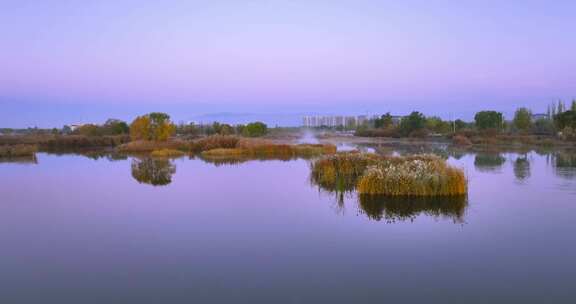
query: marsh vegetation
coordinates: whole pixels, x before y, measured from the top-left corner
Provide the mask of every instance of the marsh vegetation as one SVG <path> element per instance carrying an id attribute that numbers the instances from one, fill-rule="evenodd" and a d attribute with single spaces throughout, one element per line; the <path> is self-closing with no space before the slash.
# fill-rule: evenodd
<path id="1" fill-rule="evenodd" d="M 28 157 L 33 157 L 37 151 L 37 147 L 34 145 L 19 144 L 17 145 L 8 145 L 0 146 L 0 158 L 7 158 Z"/>
<path id="2" fill-rule="evenodd" d="M 415 155 L 402 157 L 398 156 L 380 156 L 375 154 L 359 153 L 340 153 L 335 155 L 318 160 L 312 164 L 311 173 L 311 178 L 314 183 L 329 191 L 339 192 L 356 191 L 360 194 L 398 196 L 448 196 L 465 195 L 467 191 L 467 181 L 463 170 L 450 166 L 442 158 L 432 155 Z"/>

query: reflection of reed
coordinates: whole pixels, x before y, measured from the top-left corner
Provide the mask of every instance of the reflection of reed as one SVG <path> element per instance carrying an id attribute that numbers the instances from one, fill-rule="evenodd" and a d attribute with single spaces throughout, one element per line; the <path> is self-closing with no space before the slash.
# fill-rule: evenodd
<path id="1" fill-rule="evenodd" d="M 168 159 L 158 159 L 148 158 L 138 159 L 134 158 L 131 165 L 133 179 L 134 178 L 140 183 L 149 184 L 155 186 L 162 186 L 170 184 L 172 181 L 172 175 L 175 173 L 176 169 L 175 165 Z"/>
<path id="2" fill-rule="evenodd" d="M 31 156 L 11 157 L 0 157 L 0 163 L 6 163 L 25 164 L 36 164 L 38 163 L 37 159 L 35 155 Z"/>
<path id="3" fill-rule="evenodd" d="M 465 213 L 468 203 L 466 196 L 428 197 L 398 197 L 367 195 L 358 195 L 360 210 L 370 219 L 378 221 L 383 219 L 389 222 L 412 220 L 421 213 L 430 216 L 438 218 L 448 218 L 457 223 L 463 223 Z"/>
<path id="4" fill-rule="evenodd" d="M 213 156 L 199 155 L 198 158 L 207 163 L 212 164 L 216 166 L 235 165 L 245 163 L 251 161 L 266 161 L 270 160 L 289 161 L 299 159 L 309 159 L 306 157 L 284 156 L 276 155 L 278 156 L 246 156 L 242 155 L 234 156 Z"/>

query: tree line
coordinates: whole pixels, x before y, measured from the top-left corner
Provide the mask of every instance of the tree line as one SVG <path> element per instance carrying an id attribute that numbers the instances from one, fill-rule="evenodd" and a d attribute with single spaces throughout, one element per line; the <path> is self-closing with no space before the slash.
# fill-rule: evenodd
<path id="1" fill-rule="evenodd" d="M 407 136 L 420 137 L 432 134 L 445 135 L 454 133 L 464 130 L 473 130 L 482 132 L 497 133 L 503 132 L 519 134 L 554 135 L 572 139 L 576 138 L 576 100 L 574 100 L 568 108 L 562 101 L 549 106 L 547 114 L 534 116 L 531 110 L 525 107 L 518 108 L 511 120 L 506 120 L 502 112 L 488 110 L 477 112 L 472 122 L 466 122 L 460 119 L 452 120 L 444 120 L 436 116 L 427 117 L 417 110 L 397 120 L 389 112 L 369 121 L 357 128 L 356 134 L 360 136 L 379 136 L 402 137 Z"/>

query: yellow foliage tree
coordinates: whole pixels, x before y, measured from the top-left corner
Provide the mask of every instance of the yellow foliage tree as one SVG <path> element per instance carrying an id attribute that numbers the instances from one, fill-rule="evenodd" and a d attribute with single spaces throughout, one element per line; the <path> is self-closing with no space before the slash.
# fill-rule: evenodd
<path id="1" fill-rule="evenodd" d="M 144 116 L 140 116 L 138 117 L 131 123 L 130 128 L 130 135 L 132 140 L 150 140 L 150 118 L 146 115 Z"/>
<path id="2" fill-rule="evenodd" d="M 174 133 L 176 129 L 175 125 L 170 120 L 169 114 L 161 113 L 151 113 L 149 114 L 137 117 L 132 123 L 130 129 L 130 135 L 133 140 L 142 140 L 165 141 L 169 139 Z"/>

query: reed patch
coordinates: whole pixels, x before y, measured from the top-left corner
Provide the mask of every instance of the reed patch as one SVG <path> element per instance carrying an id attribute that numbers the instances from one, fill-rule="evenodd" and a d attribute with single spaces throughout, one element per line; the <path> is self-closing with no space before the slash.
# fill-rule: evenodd
<path id="1" fill-rule="evenodd" d="M 359 194 L 397 196 L 446 196 L 463 195 L 467 193 L 467 181 L 463 171 L 448 165 L 443 159 L 432 155 L 416 155 L 403 157 L 387 156 L 380 156 L 375 154 L 361 153 L 340 153 L 335 155 L 323 158 L 313 163 L 311 170 L 311 180 L 323 189 L 333 192 L 343 192 L 356 190 Z"/>
<path id="2" fill-rule="evenodd" d="M 0 157 L 6 158 L 27 157 L 33 157 L 37 151 L 37 147 L 34 145 L 19 144 L 17 145 L 8 145 L 0 146 Z"/>

